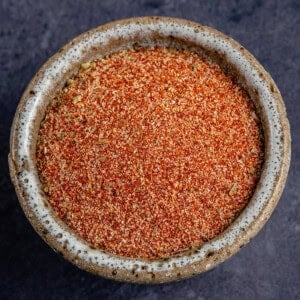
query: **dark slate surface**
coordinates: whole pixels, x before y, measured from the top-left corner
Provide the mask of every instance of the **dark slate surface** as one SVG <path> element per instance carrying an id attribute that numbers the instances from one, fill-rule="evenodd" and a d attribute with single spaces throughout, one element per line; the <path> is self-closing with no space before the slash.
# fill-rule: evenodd
<path id="1" fill-rule="evenodd" d="M 0 7 L 0 260 L 0 299 L 7 299 L 187 299 L 300 299 L 300 107 L 300 67 L 300 0 L 274 1 L 240 1 L 236 0 L 218 1 L 174 1 L 168 0 L 118 1 L 114 0 L 96 1 L 56 1 L 0 0 Z M 25 87 L 34 74 L 45 61 L 70 39 L 87 30 L 112 20 L 139 15 L 166 15 L 186 18 L 212 26 L 233 37 L 254 54 L 274 78 L 284 97 L 291 125 L 293 139 L 292 162 L 287 185 L 279 205 L 268 223 L 252 242 L 231 259 L 215 269 L 190 279 L 175 283 L 153 286 L 119 283 L 96 277 L 78 269 L 54 253 L 33 230 L 22 212 L 9 178 L 7 162 L 9 131 L 16 106 Z"/>

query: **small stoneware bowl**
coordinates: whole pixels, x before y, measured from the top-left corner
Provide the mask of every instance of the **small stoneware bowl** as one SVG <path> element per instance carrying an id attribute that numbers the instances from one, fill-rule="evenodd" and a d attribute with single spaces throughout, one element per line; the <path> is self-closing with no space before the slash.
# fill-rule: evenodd
<path id="1" fill-rule="evenodd" d="M 182 279 L 209 270 L 230 257 L 252 239 L 267 221 L 276 206 L 284 187 L 290 162 L 290 131 L 283 101 L 279 91 L 271 77 L 250 53 L 238 43 L 229 37 L 211 28 L 187 20 L 159 17 L 146 17 L 116 21 L 89 31 L 75 38 L 60 50 L 44 64 L 34 77 L 23 94 L 15 115 L 11 131 L 9 162 L 11 176 L 21 205 L 27 217 L 36 231 L 51 247 L 77 266 L 88 271 L 105 277 L 123 281 L 142 283 L 160 283 Z M 42 189 L 37 171 L 35 153 L 38 130 L 47 106 L 55 93 L 63 87 L 67 79 L 76 73 L 82 63 L 124 49 L 138 46 L 161 46 L 187 48 L 210 57 L 235 78 L 247 91 L 256 106 L 263 128 L 265 143 L 265 158 L 261 176 L 254 193 L 248 204 L 239 216 L 222 234 L 190 253 L 164 260 L 150 261 L 120 257 L 92 248 L 75 234 L 60 220 L 55 217 Z"/>

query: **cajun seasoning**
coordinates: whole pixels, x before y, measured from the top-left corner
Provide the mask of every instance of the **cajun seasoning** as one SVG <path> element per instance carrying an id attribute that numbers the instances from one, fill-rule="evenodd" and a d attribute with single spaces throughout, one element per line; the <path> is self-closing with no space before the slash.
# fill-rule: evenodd
<path id="1" fill-rule="evenodd" d="M 48 108 L 40 128 L 37 146 L 37 166 L 45 192 L 54 211 L 75 233 L 95 247 L 120 256 L 150 259 L 161 257 L 169 257 L 200 246 L 220 233 L 231 224 L 247 203 L 252 194 L 260 174 L 263 157 L 263 138 L 260 121 L 255 112 L 253 104 L 243 89 L 216 64 L 190 51 L 161 48 L 142 48 L 122 51 L 82 65 L 77 75 L 67 81 L 65 88 L 57 94 Z"/>

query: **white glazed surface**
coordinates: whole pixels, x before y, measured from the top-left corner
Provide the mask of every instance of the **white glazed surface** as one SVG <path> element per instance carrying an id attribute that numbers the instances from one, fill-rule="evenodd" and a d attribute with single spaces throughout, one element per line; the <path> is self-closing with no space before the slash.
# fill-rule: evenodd
<path id="1" fill-rule="evenodd" d="M 148 266 L 147 270 L 151 272 L 164 271 L 172 268 L 175 262 L 177 267 L 185 266 L 204 259 L 208 252 L 217 252 L 225 246 L 233 244 L 236 238 L 242 230 L 246 230 L 256 218 L 267 203 L 274 188 L 275 183 L 283 162 L 281 140 L 283 130 L 280 119 L 280 113 L 269 85 L 259 75 L 258 71 L 239 49 L 234 47 L 227 39 L 221 39 L 212 32 L 206 31 L 204 26 L 196 32 L 192 26 L 163 21 L 165 22 L 133 23 L 116 25 L 116 27 L 103 31 L 95 32 L 72 46 L 61 56 L 53 62 L 33 88 L 35 94 L 30 97 L 20 113 L 15 125 L 18 129 L 17 148 L 15 157 L 17 165 L 27 162 L 28 167 L 18 174 L 18 181 L 20 186 L 24 191 L 28 200 L 28 204 L 40 222 L 52 236 L 62 236 L 56 240 L 66 247 L 69 252 L 90 263 L 104 267 L 126 270 L 139 269 L 143 266 Z M 186 39 L 208 48 L 215 49 L 226 54 L 228 62 L 235 66 L 245 77 L 247 85 L 258 91 L 263 113 L 267 116 L 267 120 L 270 133 L 266 150 L 270 149 L 268 162 L 264 167 L 263 178 L 249 204 L 229 230 L 219 237 L 207 243 L 195 253 L 189 256 L 171 258 L 166 262 L 147 262 L 140 260 L 121 258 L 108 254 L 96 249 L 92 249 L 74 234 L 66 231 L 51 214 L 51 208 L 45 206 L 34 161 L 30 157 L 30 150 L 32 146 L 31 132 L 39 109 L 42 105 L 48 90 L 56 83 L 60 81 L 60 77 L 72 67 L 72 63 L 78 60 L 82 53 L 94 46 L 108 43 L 111 38 L 121 38 L 138 34 L 145 36 L 149 35 L 153 32 L 158 32 L 162 35 Z M 211 264 L 207 264 L 206 269 L 211 268 Z"/>

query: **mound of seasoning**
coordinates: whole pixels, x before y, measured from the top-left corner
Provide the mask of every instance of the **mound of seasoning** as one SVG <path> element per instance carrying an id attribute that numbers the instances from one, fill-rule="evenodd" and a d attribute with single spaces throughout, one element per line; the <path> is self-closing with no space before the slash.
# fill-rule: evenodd
<path id="1" fill-rule="evenodd" d="M 56 95 L 47 110 L 39 131 L 36 156 L 39 175 L 49 202 L 57 216 L 65 222 L 70 229 L 92 246 L 116 255 L 135 258 L 152 259 L 170 257 L 198 247 L 218 235 L 232 223 L 250 199 L 260 175 L 263 158 L 263 136 L 260 122 L 252 102 L 246 92 L 216 64 L 190 51 L 164 48 L 142 48 L 125 50 L 97 60 L 83 64 L 76 75 L 67 81 L 65 88 Z"/>

